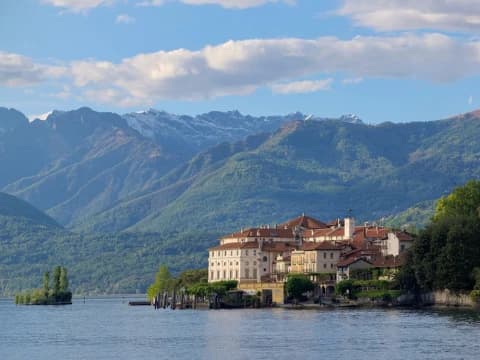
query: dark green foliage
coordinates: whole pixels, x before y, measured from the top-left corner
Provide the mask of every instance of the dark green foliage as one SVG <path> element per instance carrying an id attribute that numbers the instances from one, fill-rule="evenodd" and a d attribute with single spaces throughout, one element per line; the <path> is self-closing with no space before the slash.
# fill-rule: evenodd
<path id="1" fill-rule="evenodd" d="M 392 289 L 396 286 L 389 281 L 381 280 L 354 280 L 350 279 L 341 281 L 336 286 L 336 293 L 339 295 L 346 296 L 351 299 L 364 298 L 377 299 L 381 299 L 385 301 L 389 301 L 396 297 L 400 294 L 400 290 Z"/>
<path id="2" fill-rule="evenodd" d="M 292 297 L 298 301 L 301 300 L 304 293 L 311 291 L 315 288 L 311 280 L 307 276 L 301 275 L 289 275 L 285 286 L 288 296 Z"/>
<path id="3" fill-rule="evenodd" d="M 53 291 L 55 294 L 59 293 L 60 289 L 60 284 L 61 268 L 60 266 L 56 266 L 54 269 L 53 274 Z"/>
<path id="4" fill-rule="evenodd" d="M 431 223 L 426 229 L 421 232 L 415 243 L 402 275 L 402 288 L 415 291 L 419 289 L 429 290 L 440 289 L 448 289 L 456 292 L 472 290 L 477 282 L 477 269 L 480 265 L 480 217 L 478 211 L 480 204 L 480 181 L 470 181 L 465 186 L 457 188 L 449 195 L 439 200 L 437 206 L 435 214 Z M 413 282 L 412 272 L 416 276 Z"/>

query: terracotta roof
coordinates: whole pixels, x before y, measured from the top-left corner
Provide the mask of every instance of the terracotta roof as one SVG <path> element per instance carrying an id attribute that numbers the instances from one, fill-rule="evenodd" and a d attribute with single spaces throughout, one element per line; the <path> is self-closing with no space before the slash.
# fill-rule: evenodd
<path id="1" fill-rule="evenodd" d="M 341 250 L 345 248 L 345 245 L 337 244 L 333 242 L 328 241 L 324 241 L 324 242 L 315 243 L 311 242 L 306 242 L 302 244 L 301 250 L 307 251 L 322 250 Z"/>
<path id="2" fill-rule="evenodd" d="M 395 232 L 395 234 L 400 241 L 413 241 L 414 239 L 412 235 L 405 231 L 398 231 L 400 232 Z"/>
<path id="3" fill-rule="evenodd" d="M 295 243 L 281 242 L 264 242 L 262 247 L 262 251 L 277 252 L 289 252 L 296 249 L 297 247 Z"/>
<path id="4" fill-rule="evenodd" d="M 254 249 L 258 249 L 260 247 L 259 246 L 258 242 L 254 241 L 249 241 L 251 242 L 243 242 L 229 243 L 210 248 L 209 251 L 212 250 L 225 250 L 244 249 L 250 249 L 250 248 Z"/>
<path id="5" fill-rule="evenodd" d="M 404 258 L 402 257 L 386 256 L 388 257 L 379 257 L 375 259 L 376 260 L 372 262 L 375 267 L 382 268 L 395 268 L 401 266 L 404 262 Z"/>
<path id="6" fill-rule="evenodd" d="M 294 238 L 293 234 L 292 229 L 288 229 L 277 227 L 273 227 L 271 228 L 252 228 L 244 229 L 238 232 L 227 235 L 222 237 L 222 239 L 233 238 L 258 237 L 263 238 Z"/>
<path id="7" fill-rule="evenodd" d="M 332 229 L 330 228 L 320 229 L 308 231 L 304 234 L 306 238 L 325 237 L 340 237 L 344 235 L 345 231 L 343 227 Z"/>
<path id="8" fill-rule="evenodd" d="M 261 251 L 274 252 L 278 252 L 280 253 L 285 252 L 289 252 L 296 249 L 296 243 L 280 242 L 263 242 L 262 246 Z M 220 250 L 253 249 L 260 249 L 259 244 L 261 243 L 258 241 L 247 241 L 245 242 L 241 242 L 229 243 L 210 248 L 209 250 Z"/>
<path id="9" fill-rule="evenodd" d="M 353 257 L 351 258 L 344 259 L 340 260 L 337 264 L 337 267 L 345 267 L 350 265 L 354 263 L 359 261 L 363 261 L 371 265 L 372 265 L 372 263 L 364 258 L 362 257 Z"/>
<path id="10" fill-rule="evenodd" d="M 281 224 L 278 226 L 283 228 L 286 227 L 292 229 L 297 226 L 300 226 L 306 229 L 312 229 L 327 228 L 328 226 L 324 223 L 318 220 L 303 214 L 302 215 L 296 218 L 289 220 L 288 221 Z"/>

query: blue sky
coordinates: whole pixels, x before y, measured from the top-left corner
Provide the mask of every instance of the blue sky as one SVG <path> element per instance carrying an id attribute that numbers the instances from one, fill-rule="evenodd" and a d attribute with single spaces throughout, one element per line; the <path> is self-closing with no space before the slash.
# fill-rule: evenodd
<path id="1" fill-rule="evenodd" d="M 0 6 L 0 105 L 16 108 L 28 115 L 42 114 L 54 109 L 65 110 L 87 105 L 95 109 L 123 113 L 152 107 L 176 113 L 194 114 L 215 110 L 234 110 L 256 115 L 282 114 L 298 111 L 319 116 L 336 116 L 353 112 L 369 123 L 433 120 L 479 108 L 480 96 L 480 2 L 476 0 L 150 0 L 2 0 Z"/>

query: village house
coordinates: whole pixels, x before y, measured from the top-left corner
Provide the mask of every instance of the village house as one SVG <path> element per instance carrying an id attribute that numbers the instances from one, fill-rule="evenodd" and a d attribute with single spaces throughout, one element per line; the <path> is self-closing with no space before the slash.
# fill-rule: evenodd
<path id="1" fill-rule="evenodd" d="M 307 274 L 316 283 L 349 279 L 352 273 L 367 269 L 377 269 L 388 276 L 396 272 L 401 264 L 400 255 L 411 246 L 413 239 L 407 232 L 393 231 L 385 227 L 366 224 L 357 227 L 352 216 L 327 223 L 303 215 L 278 225 L 244 229 L 221 238 L 218 246 L 209 249 L 209 261 L 208 278 L 209 282 L 225 280 L 237 280 L 240 284 L 274 282 L 283 282 L 289 273 Z"/>

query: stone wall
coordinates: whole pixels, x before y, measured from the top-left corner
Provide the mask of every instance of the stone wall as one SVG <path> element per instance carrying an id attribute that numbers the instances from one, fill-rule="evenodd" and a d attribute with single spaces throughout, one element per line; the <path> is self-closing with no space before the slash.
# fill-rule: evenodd
<path id="1" fill-rule="evenodd" d="M 426 293 L 421 295 L 422 302 L 426 305 L 431 305 L 454 306 L 459 306 L 472 307 L 478 305 L 473 302 L 469 294 L 456 294 L 447 290 L 438 291 Z"/>

